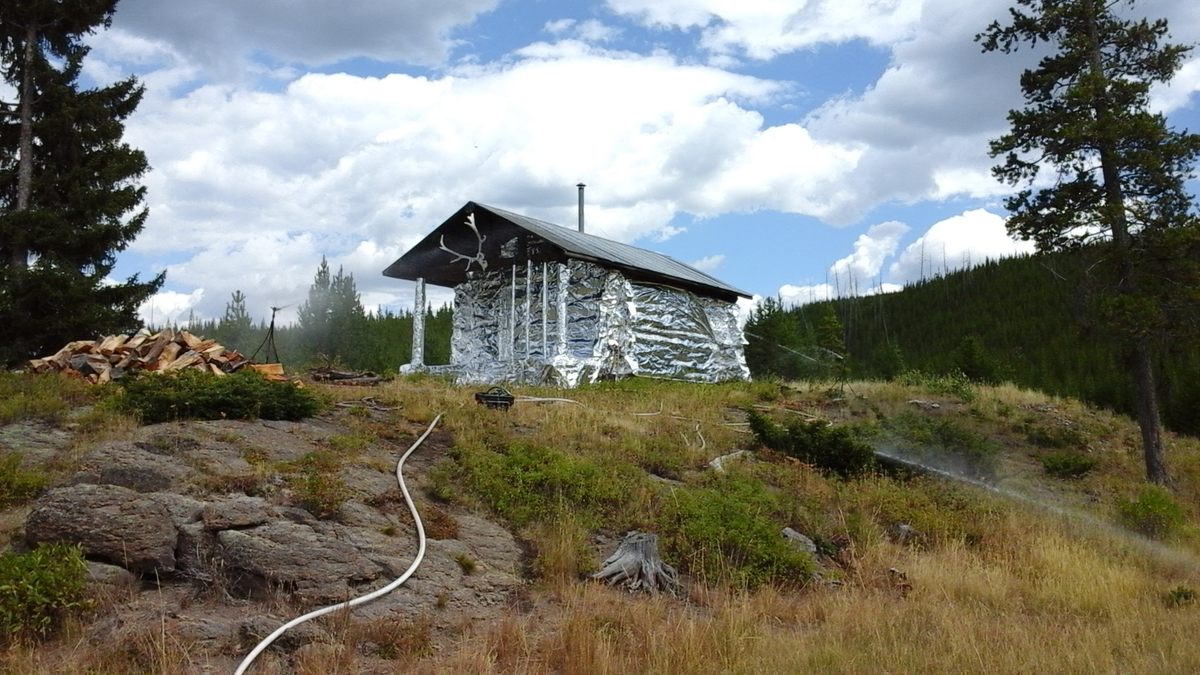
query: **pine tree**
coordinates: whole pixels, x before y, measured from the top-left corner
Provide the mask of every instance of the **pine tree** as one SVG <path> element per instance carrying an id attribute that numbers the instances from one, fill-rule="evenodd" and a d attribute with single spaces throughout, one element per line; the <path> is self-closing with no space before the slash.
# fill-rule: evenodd
<path id="1" fill-rule="evenodd" d="M 816 342 L 826 358 L 832 363 L 831 374 L 835 379 L 844 380 L 848 373 L 848 351 L 845 344 L 844 336 L 845 330 L 832 303 L 824 305 L 825 309 L 816 327 Z"/>
<path id="2" fill-rule="evenodd" d="M 353 364 L 356 351 L 364 346 L 360 341 L 364 332 L 365 313 L 352 275 L 340 268 L 335 275 L 331 275 L 327 260 L 323 257 L 305 303 L 299 308 L 298 317 L 302 340 L 310 359 L 340 360 Z"/>
<path id="3" fill-rule="evenodd" d="M 323 256 L 305 302 L 298 308 L 298 322 L 304 345 L 312 356 L 321 355 L 332 357 L 332 347 L 330 327 L 330 319 L 332 311 L 332 300 L 331 277 L 327 260 Z"/>
<path id="4" fill-rule="evenodd" d="M 1163 446 L 1152 350 L 1171 325 L 1195 325 L 1197 259 L 1200 243 L 1195 215 L 1184 182 L 1200 151 L 1200 137 L 1168 129 L 1164 116 L 1149 111 L 1149 87 L 1170 80 L 1191 48 L 1163 43 L 1168 31 L 1167 21 L 1127 20 L 1118 17 L 1110 0 L 1018 0 L 1007 25 L 994 22 L 976 38 L 987 52 L 1013 53 L 1023 45 L 1047 44 L 1052 51 L 1019 80 L 1027 106 L 1009 113 L 1010 131 L 991 143 L 991 155 L 1004 158 L 993 173 L 1011 185 L 1027 185 L 1006 201 L 1010 232 L 1035 241 L 1040 250 L 1062 250 L 1094 243 L 1098 261 L 1089 271 L 1088 288 L 1095 300 L 1090 310 L 1120 341 L 1123 366 L 1132 376 L 1148 480 L 1161 484 L 1169 481 Z"/>
<path id="5" fill-rule="evenodd" d="M 163 274 L 143 283 L 136 275 L 122 282 L 109 278 L 117 255 L 143 228 L 147 213 L 142 206 L 146 190 L 136 182 L 148 169 L 144 154 L 122 142 L 124 121 L 136 109 L 144 90 L 132 77 L 107 87 L 80 91 L 77 82 L 88 49 L 80 42 L 84 36 L 110 23 L 116 0 L 10 0 L 0 5 L 0 74 L 16 94 L 15 102 L 0 104 L 0 316 L 6 317 L 0 342 L 0 361 L 8 363 L 53 350 L 70 340 L 131 329 L 139 323 L 136 312 L 139 305 L 162 285 Z"/>
<path id="6" fill-rule="evenodd" d="M 225 308 L 224 314 L 217 328 L 217 333 L 226 347 L 245 352 L 254 346 L 249 343 L 253 331 L 252 320 L 246 308 L 246 296 L 239 290 L 235 290 Z"/>

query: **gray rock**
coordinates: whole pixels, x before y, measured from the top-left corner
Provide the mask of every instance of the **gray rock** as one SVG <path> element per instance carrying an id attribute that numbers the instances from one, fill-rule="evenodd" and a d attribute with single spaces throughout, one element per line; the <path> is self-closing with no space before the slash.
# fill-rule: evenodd
<path id="1" fill-rule="evenodd" d="M 785 527 L 782 532 L 783 536 L 796 547 L 810 554 L 815 556 L 817 552 L 817 547 L 815 543 L 812 539 L 790 527 Z"/>
<path id="2" fill-rule="evenodd" d="M 145 466 L 112 466 L 101 468 L 94 483 L 122 486 L 142 493 L 159 491 L 167 489 L 172 485 L 172 478 L 156 468 Z"/>
<path id="3" fill-rule="evenodd" d="M 89 583 L 102 586 L 110 587 L 114 589 L 129 588 L 137 583 L 137 578 L 130 572 L 122 567 L 93 561 L 86 561 Z"/>
<path id="4" fill-rule="evenodd" d="M 888 528 L 888 534 L 890 539 L 897 544 L 907 544 L 916 540 L 919 538 L 919 533 L 907 523 L 896 523 Z"/>
<path id="5" fill-rule="evenodd" d="M 122 441 L 101 443 L 84 457 L 81 470 L 72 478 L 77 485 L 83 483 L 116 485 L 145 493 L 166 490 L 178 483 L 185 481 L 195 472 L 179 458 L 152 453 L 146 450 L 147 444 Z"/>
<path id="6" fill-rule="evenodd" d="M 214 643 L 218 646 L 232 643 L 239 635 L 241 627 L 239 620 L 208 617 L 180 616 L 176 625 L 177 636 L 185 642 L 201 642 Z"/>
<path id="7" fill-rule="evenodd" d="M 205 529 L 202 523 L 194 522 L 182 525 L 178 529 L 178 542 L 176 552 L 176 562 L 177 570 L 187 577 L 203 581 L 213 581 L 215 577 L 212 567 L 213 555 L 216 545 L 216 539 L 213 533 Z"/>
<path id="8" fill-rule="evenodd" d="M 145 495 L 149 498 L 163 505 L 168 511 L 174 524 L 178 527 L 198 521 L 205 503 L 189 496 L 168 492 L 156 492 Z"/>
<path id="9" fill-rule="evenodd" d="M 21 455 L 23 468 L 32 468 L 50 461 L 69 448 L 71 444 L 71 436 L 69 432 L 39 421 L 23 421 L 0 426 L 0 447 Z"/>
<path id="10" fill-rule="evenodd" d="M 328 640 L 331 635 L 318 623 L 310 621 L 298 625 L 283 634 L 272 643 L 270 648 L 278 651 L 291 652 L 307 644 L 319 641 Z M 280 618 L 268 616 L 256 616 L 243 621 L 239 627 L 239 635 L 243 641 L 249 644 L 258 642 L 269 635 L 292 617 Z"/>
<path id="11" fill-rule="evenodd" d="M 124 487 L 108 485 L 76 485 L 50 490 L 36 501 L 27 519 L 25 529 L 26 538 L 30 544 L 45 542 L 66 542 L 80 545 L 87 556 L 117 564 L 135 573 L 170 572 L 175 569 L 176 528 L 166 507 L 151 498 Z"/>
<path id="12" fill-rule="evenodd" d="M 232 495 L 208 504 L 202 510 L 200 516 L 205 528 L 209 530 L 222 530 L 258 526 L 279 516 L 276 510 L 263 498 L 240 495 Z"/>
<path id="13" fill-rule="evenodd" d="M 310 601 L 338 601 L 357 594 L 353 586 L 377 579 L 384 571 L 381 566 L 371 561 L 350 544 L 317 531 L 311 526 L 281 520 L 245 530 L 224 530 L 217 533 L 218 549 L 216 553 L 225 573 L 233 583 L 234 590 L 256 597 L 274 585 L 280 585 L 293 590 L 297 596 Z"/>

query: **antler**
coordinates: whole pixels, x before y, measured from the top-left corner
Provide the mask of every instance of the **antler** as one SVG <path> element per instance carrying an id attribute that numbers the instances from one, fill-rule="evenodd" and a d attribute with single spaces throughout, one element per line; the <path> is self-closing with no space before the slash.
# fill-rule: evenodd
<path id="1" fill-rule="evenodd" d="M 455 256 L 451 261 L 452 263 L 462 260 L 467 262 L 466 270 L 469 271 L 473 263 L 478 265 L 482 271 L 487 271 L 488 265 L 483 250 L 483 243 L 487 235 L 481 235 L 475 223 L 474 214 L 470 213 L 465 224 L 475 233 L 478 241 L 478 252 L 473 256 L 465 255 L 451 249 L 444 244 L 444 235 L 442 235 L 439 241 L 439 248 Z"/>

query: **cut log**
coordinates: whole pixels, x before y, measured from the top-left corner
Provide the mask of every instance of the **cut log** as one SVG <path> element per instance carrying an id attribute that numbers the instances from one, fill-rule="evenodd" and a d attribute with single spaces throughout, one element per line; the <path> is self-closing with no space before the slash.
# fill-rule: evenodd
<path id="1" fill-rule="evenodd" d="M 168 372 L 180 370 L 199 363 L 203 362 L 203 357 L 195 351 L 188 351 L 178 357 L 173 361 L 164 367 L 160 369 L 164 372 Z"/>
<path id="2" fill-rule="evenodd" d="M 623 537 L 616 550 L 603 564 L 601 569 L 590 578 L 606 581 L 610 585 L 623 585 L 631 591 L 641 591 L 653 594 L 664 591 L 675 595 L 679 586 L 676 570 L 658 557 L 658 535 L 633 531 L 628 533 Z"/>
<path id="3" fill-rule="evenodd" d="M 110 335 L 101 340 L 96 350 L 105 356 L 110 355 L 120 347 L 124 345 L 129 336 L 126 335 Z"/>
<path id="4" fill-rule="evenodd" d="M 136 350 L 151 337 L 149 331 L 143 328 L 141 329 L 125 343 L 125 347 L 132 350 Z"/>
<path id="5" fill-rule="evenodd" d="M 164 347 L 158 357 L 158 369 L 162 370 L 168 365 L 174 361 L 184 349 L 184 346 L 175 342 L 171 342 Z"/>
<path id="6" fill-rule="evenodd" d="M 150 347 L 142 353 L 142 361 L 148 365 L 157 363 L 158 358 L 169 342 L 171 338 L 167 336 L 165 331 L 157 334 L 149 339 L 150 343 Z"/>
<path id="7" fill-rule="evenodd" d="M 196 351 L 200 351 L 200 347 L 203 340 L 186 331 L 181 331 L 178 335 L 178 341 L 181 341 L 189 350 Z"/>

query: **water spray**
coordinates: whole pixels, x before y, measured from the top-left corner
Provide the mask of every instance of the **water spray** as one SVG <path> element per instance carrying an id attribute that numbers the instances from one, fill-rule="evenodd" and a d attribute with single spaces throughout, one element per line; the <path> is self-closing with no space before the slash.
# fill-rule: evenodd
<path id="1" fill-rule="evenodd" d="M 897 448 L 877 447 L 872 448 L 876 456 L 917 473 L 932 475 L 974 487 L 1005 498 L 1017 501 L 1049 513 L 1075 525 L 1082 525 L 1094 532 L 1119 541 L 1151 556 L 1178 566 L 1196 570 L 1200 569 L 1200 559 L 1188 552 L 1169 547 L 1145 537 L 1116 526 L 1088 513 L 1047 502 L 1025 493 L 958 472 L 945 466 L 915 458 Z"/>

